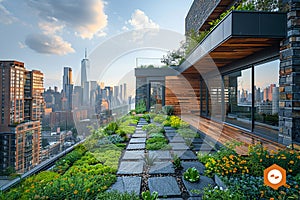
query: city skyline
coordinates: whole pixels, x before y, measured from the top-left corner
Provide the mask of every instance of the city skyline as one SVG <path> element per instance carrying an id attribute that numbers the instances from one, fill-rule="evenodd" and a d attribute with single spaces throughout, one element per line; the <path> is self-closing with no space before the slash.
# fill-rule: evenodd
<path id="1" fill-rule="evenodd" d="M 60 88 L 62 84 L 60 78 L 57 74 L 62 72 L 63 67 L 67 66 L 72 67 L 75 81 L 80 71 L 80 63 L 86 47 L 91 53 L 103 42 L 118 34 L 126 33 L 127 31 L 146 28 L 158 28 L 171 30 L 184 35 L 184 19 L 193 0 L 183 1 L 175 0 L 143 2 L 137 0 L 120 2 L 113 0 L 108 1 L 96 0 L 82 0 L 82 4 L 77 1 L 72 1 L 57 3 L 50 1 L 41 2 L 32 0 L 17 2 L 5 0 L 0 0 L 0 8 L 2 13 L 0 16 L 0 29 L 3 37 L 0 40 L 2 47 L 7 50 L 2 53 L 1 60 L 19 60 L 26 63 L 26 68 L 31 69 L 37 69 L 43 71 L 45 75 L 45 87 L 56 85 Z M 174 11 L 176 11 L 176 15 L 170 18 Z"/>

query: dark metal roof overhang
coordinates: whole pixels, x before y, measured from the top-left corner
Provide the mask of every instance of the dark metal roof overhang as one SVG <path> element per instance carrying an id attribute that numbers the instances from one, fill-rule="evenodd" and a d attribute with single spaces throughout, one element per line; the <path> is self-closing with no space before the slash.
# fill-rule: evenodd
<path id="1" fill-rule="evenodd" d="M 233 11 L 217 25 L 195 49 L 187 58 L 187 59 L 178 69 L 180 73 L 194 73 L 198 71 L 198 73 L 205 73 L 212 70 L 212 65 L 219 68 L 224 67 L 248 57 L 254 56 L 260 52 L 267 51 L 267 52 L 276 51 L 279 53 L 280 41 L 287 36 L 287 19 L 285 13 L 269 12 L 255 12 Z"/>

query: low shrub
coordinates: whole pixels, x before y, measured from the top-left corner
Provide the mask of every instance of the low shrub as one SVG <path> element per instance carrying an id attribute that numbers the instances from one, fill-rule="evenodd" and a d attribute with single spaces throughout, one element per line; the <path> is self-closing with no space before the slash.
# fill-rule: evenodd
<path id="1" fill-rule="evenodd" d="M 188 168 L 183 174 L 184 179 L 192 183 L 196 182 L 200 180 L 200 176 L 199 172 L 196 168 L 192 167 L 193 168 Z"/>
<path id="2" fill-rule="evenodd" d="M 109 192 L 99 193 L 97 197 L 97 200 L 140 200 L 139 195 L 136 194 L 132 192 L 133 193 L 126 193 L 128 192 L 122 193 L 121 193 L 117 191 L 111 191 Z"/>
<path id="3" fill-rule="evenodd" d="M 167 140 L 165 138 L 161 138 L 155 137 L 157 138 L 151 138 L 147 139 L 146 144 L 146 149 L 149 150 L 155 150 L 170 149 L 170 145 L 169 147 Z"/>
<path id="4" fill-rule="evenodd" d="M 174 107 L 172 106 L 164 106 L 163 109 L 163 113 L 169 116 L 173 115 L 174 113 Z"/>
<path id="5" fill-rule="evenodd" d="M 162 123 L 166 120 L 166 116 L 164 115 L 156 115 L 158 116 L 154 117 L 153 121 L 157 123 Z"/>
<path id="6" fill-rule="evenodd" d="M 177 130 L 175 131 L 184 138 L 197 138 L 201 136 L 196 132 L 192 130 L 189 128 L 180 128 Z"/>

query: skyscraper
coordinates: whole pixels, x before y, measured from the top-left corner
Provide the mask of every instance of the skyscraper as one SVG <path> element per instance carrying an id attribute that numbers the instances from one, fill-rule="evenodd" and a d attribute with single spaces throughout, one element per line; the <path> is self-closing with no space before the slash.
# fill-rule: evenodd
<path id="1" fill-rule="evenodd" d="M 90 66 L 89 61 L 87 57 L 87 51 L 85 48 L 85 57 L 81 62 L 81 86 L 84 87 L 84 83 L 88 81 L 88 71 Z"/>
<path id="2" fill-rule="evenodd" d="M 16 61 L 0 61 L 0 97 L 1 112 L 0 119 L 0 173 L 3 173 L 8 167 L 12 167 L 19 173 L 23 173 L 29 170 L 40 162 L 41 127 L 40 121 L 38 121 L 40 116 L 40 110 L 38 108 L 40 104 L 31 104 L 31 101 L 43 102 L 42 93 L 40 93 L 40 87 L 43 87 L 43 76 L 41 72 L 35 71 L 29 72 L 24 68 L 24 63 Z"/>
<path id="3" fill-rule="evenodd" d="M 72 110 L 72 100 L 73 90 L 72 73 L 72 69 L 69 67 L 64 67 L 63 80 L 63 91 L 64 95 L 62 96 L 66 99 L 66 103 L 63 109 L 68 111 Z"/>

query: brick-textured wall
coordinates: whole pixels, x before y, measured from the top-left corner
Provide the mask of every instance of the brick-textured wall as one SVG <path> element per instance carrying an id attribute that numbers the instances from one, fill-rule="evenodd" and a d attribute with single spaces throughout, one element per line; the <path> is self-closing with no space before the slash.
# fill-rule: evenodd
<path id="1" fill-rule="evenodd" d="M 280 76 L 279 83 L 280 87 L 279 89 L 280 93 L 279 126 L 279 142 L 288 145 L 293 141 L 300 142 L 300 48 L 300 4 L 300 0 L 288 0 L 289 6 L 289 10 L 287 14 L 288 21 L 287 24 L 287 38 L 281 42 L 280 61 Z"/>
<path id="2" fill-rule="evenodd" d="M 190 31 L 191 29 L 195 30 L 199 30 L 200 28 L 211 13 L 219 3 L 222 0 L 194 0 L 194 1 L 185 20 L 186 32 L 186 33 Z"/>

